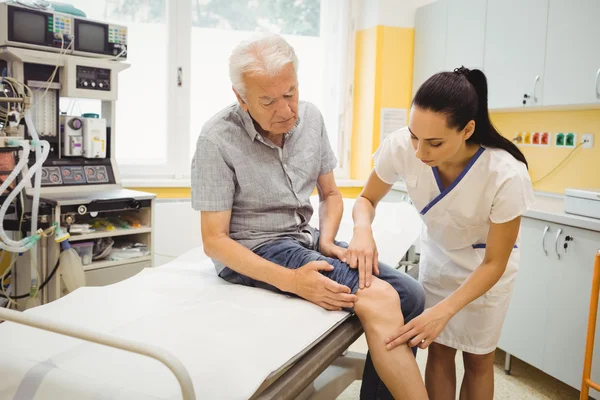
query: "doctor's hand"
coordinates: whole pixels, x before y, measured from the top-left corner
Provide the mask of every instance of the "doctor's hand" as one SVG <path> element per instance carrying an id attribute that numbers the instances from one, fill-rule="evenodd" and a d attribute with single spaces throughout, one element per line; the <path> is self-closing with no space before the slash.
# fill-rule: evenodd
<path id="1" fill-rule="evenodd" d="M 440 334 L 452 316 L 453 315 L 440 307 L 435 306 L 425 310 L 422 314 L 403 326 L 386 339 L 386 348 L 390 350 L 398 346 L 407 344 L 411 347 L 418 347 L 425 350 Z"/>
<path id="2" fill-rule="evenodd" d="M 319 249 L 320 253 L 327 257 L 335 258 L 343 261 L 346 257 L 347 249 L 337 245 L 332 242 L 330 243 L 323 242 L 319 244 Z"/>
<path id="3" fill-rule="evenodd" d="M 372 278 L 372 274 L 379 275 L 378 253 L 376 244 L 370 227 L 354 227 L 354 234 L 347 250 L 346 259 L 341 261 L 348 263 L 350 267 L 354 269 L 358 268 L 359 274 L 359 288 L 362 289 L 371 285 Z"/>
<path id="4" fill-rule="evenodd" d="M 294 271 L 295 294 L 327 310 L 335 311 L 339 311 L 343 308 L 353 308 L 356 301 L 358 300 L 356 295 L 352 294 L 349 287 L 342 285 L 323 275 L 318 271 L 331 271 L 335 268 L 325 261 L 312 261 L 299 268 Z"/>

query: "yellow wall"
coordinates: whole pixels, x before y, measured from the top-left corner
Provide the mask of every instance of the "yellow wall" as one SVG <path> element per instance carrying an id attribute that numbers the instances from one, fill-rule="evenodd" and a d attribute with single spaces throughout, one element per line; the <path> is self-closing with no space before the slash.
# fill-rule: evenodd
<path id="1" fill-rule="evenodd" d="M 356 38 L 354 89 L 353 116 L 353 130 L 351 144 L 351 154 L 350 171 L 351 179 L 365 179 L 371 166 L 369 153 L 372 148 L 375 114 L 376 85 L 377 65 L 377 41 L 380 36 L 377 27 L 357 32 Z"/>
<path id="2" fill-rule="evenodd" d="M 353 129 L 351 145 L 351 166 L 350 179 L 366 180 L 373 166 L 372 155 L 379 145 L 380 115 L 380 108 L 408 108 L 411 102 L 414 37 L 414 29 L 382 26 L 378 26 L 356 32 L 356 39 L 353 116 Z"/>
<path id="3" fill-rule="evenodd" d="M 158 198 L 191 198 L 190 188 L 131 188 L 129 189 L 152 193 L 156 194 Z M 340 191 L 343 197 L 348 198 L 356 198 L 360 193 L 363 187 L 339 187 Z M 313 194 L 317 194 L 316 189 Z M 0 268 L 1 271 L 1 265 Z"/>
<path id="4" fill-rule="evenodd" d="M 600 188 L 600 110 L 581 110 L 577 111 L 548 111 L 505 113 L 492 113 L 492 121 L 501 133 L 508 138 L 512 139 L 517 132 L 576 132 L 580 142 L 582 133 L 591 133 L 595 135 L 594 145 L 592 149 L 578 148 L 558 169 L 538 183 L 534 183 L 554 169 L 572 152 L 572 148 L 523 146 L 518 146 L 527 159 L 530 166 L 530 175 L 534 184 L 534 190 L 563 194 L 566 188 Z"/>

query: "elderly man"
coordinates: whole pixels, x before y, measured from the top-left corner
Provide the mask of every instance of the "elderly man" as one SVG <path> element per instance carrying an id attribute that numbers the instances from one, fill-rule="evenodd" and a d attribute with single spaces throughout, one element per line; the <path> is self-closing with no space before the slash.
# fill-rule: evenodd
<path id="1" fill-rule="evenodd" d="M 370 349 L 365 368 L 361 399 L 392 398 L 427 399 L 425 388 L 413 354 L 407 345 L 387 351 L 384 339 L 403 324 L 421 313 L 424 306 L 424 292 L 416 281 L 388 266 L 381 264 L 360 271 L 356 269 L 356 260 L 345 262 L 346 244 L 335 241 L 343 210 L 342 198 L 334 179 L 333 171 L 337 162 L 330 145 L 322 116 L 314 105 L 299 100 L 297 76 L 298 61 L 292 47 L 279 35 L 268 35 L 236 46 L 230 58 L 230 75 L 237 102 L 225 108 L 205 123 L 199 137 L 192 165 L 192 206 L 201 212 L 201 226 L 205 252 L 214 261 L 219 276 L 230 282 L 297 295 L 328 310 L 354 310 L 362 323 Z M 316 229 L 308 225 L 313 212 L 309 198 L 316 187 L 319 194 L 320 227 Z"/>

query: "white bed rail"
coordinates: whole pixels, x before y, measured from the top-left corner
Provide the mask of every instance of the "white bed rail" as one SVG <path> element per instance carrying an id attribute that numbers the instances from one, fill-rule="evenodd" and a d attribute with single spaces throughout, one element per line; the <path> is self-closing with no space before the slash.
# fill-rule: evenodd
<path id="1" fill-rule="evenodd" d="M 152 358 L 160 362 L 169 368 L 175 376 L 181 388 L 183 400 L 196 400 L 192 381 L 187 370 L 181 362 L 171 354 L 163 349 L 124 339 L 118 338 L 79 327 L 74 327 L 66 326 L 44 318 L 36 317 L 20 312 L 8 309 L 0 308 L 0 320 L 8 321 L 40 329 L 107 346 L 142 355 Z"/>

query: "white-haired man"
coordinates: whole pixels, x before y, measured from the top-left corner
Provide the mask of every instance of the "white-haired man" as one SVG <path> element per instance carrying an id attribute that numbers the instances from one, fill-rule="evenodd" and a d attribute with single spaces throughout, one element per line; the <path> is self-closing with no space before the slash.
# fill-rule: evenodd
<path id="1" fill-rule="evenodd" d="M 426 391 L 411 348 L 403 346 L 390 351 L 385 348 L 385 339 L 401 325 L 420 314 L 424 307 L 424 292 L 416 280 L 383 264 L 356 269 L 356 259 L 344 263 L 347 244 L 335 241 L 343 209 L 342 198 L 334 179 L 333 171 L 337 163 L 329 142 L 321 113 L 314 105 L 298 100 L 297 58 L 292 47 L 279 35 L 268 35 L 236 46 L 230 57 L 230 76 L 237 102 L 225 108 L 203 125 L 192 164 L 192 206 L 201 212 L 202 237 L 206 254 L 213 259 L 219 276 L 227 281 L 297 295 L 328 310 L 354 310 L 362 323 L 370 349 L 364 374 L 361 399 L 401 398 L 427 399 Z M 313 212 L 309 198 L 316 187 L 319 194 L 320 227 L 316 229 L 308 225 Z"/>

